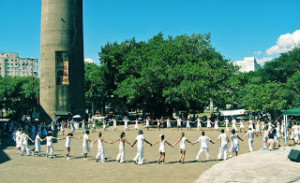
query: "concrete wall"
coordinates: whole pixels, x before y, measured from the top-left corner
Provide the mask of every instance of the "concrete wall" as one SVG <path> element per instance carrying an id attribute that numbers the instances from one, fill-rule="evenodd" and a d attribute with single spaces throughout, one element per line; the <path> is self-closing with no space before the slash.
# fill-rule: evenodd
<path id="1" fill-rule="evenodd" d="M 42 108 L 41 110 L 45 112 L 45 117 L 49 118 L 46 120 L 54 119 L 56 112 L 70 112 L 73 114 L 79 114 L 84 115 L 85 106 L 84 95 L 84 74 L 83 39 L 82 5 L 82 0 L 42 0 L 41 38 L 41 72 L 40 87 L 40 103 Z M 56 51 L 64 51 L 68 52 L 69 62 L 69 85 L 56 85 Z"/>

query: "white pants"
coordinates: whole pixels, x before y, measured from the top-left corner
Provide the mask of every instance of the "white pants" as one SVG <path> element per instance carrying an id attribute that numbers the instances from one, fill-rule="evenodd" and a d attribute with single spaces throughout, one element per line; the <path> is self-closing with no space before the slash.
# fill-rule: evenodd
<path id="1" fill-rule="evenodd" d="M 224 160 L 226 160 L 228 155 L 227 148 L 227 144 L 221 144 L 219 151 L 218 158 L 219 159 L 221 159 L 222 154 L 224 151 Z"/>
<path id="2" fill-rule="evenodd" d="M 137 153 L 134 159 L 133 160 L 139 164 L 143 164 L 144 158 L 144 147 L 137 147 Z"/>
<path id="3" fill-rule="evenodd" d="M 196 160 L 198 160 L 202 152 L 205 151 L 206 159 L 207 160 L 209 160 L 209 148 L 207 147 L 201 147 L 196 157 Z"/>
<path id="4" fill-rule="evenodd" d="M 253 152 L 253 144 L 254 140 L 248 140 L 249 152 Z"/>
<path id="5" fill-rule="evenodd" d="M 99 158 L 101 158 L 101 162 L 104 163 L 105 161 L 105 151 L 103 147 L 102 148 L 98 148 L 98 152 L 96 156 L 97 161 Z"/>
<path id="6" fill-rule="evenodd" d="M 123 148 L 119 148 L 119 152 L 117 156 L 116 161 L 120 161 L 120 163 L 123 163 L 125 159 L 125 149 Z"/>
<path id="7" fill-rule="evenodd" d="M 21 146 L 21 150 L 20 154 L 23 155 L 24 151 L 26 151 L 26 154 L 29 155 L 30 155 L 30 150 L 28 145 L 23 145 Z"/>
<path id="8" fill-rule="evenodd" d="M 49 145 L 51 146 L 47 146 L 46 155 L 48 155 L 53 156 L 53 152 L 54 150 L 53 145 Z"/>

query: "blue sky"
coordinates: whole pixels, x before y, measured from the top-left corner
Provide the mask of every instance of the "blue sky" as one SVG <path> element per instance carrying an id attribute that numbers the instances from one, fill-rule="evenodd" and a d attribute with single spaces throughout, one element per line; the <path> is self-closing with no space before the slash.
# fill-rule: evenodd
<path id="1" fill-rule="evenodd" d="M 135 37 L 138 41 L 143 40 L 147 40 L 157 33 L 162 32 L 165 36 L 170 35 L 174 36 L 184 34 L 200 33 L 202 34 L 210 32 L 212 36 L 212 45 L 223 55 L 232 61 L 241 60 L 245 57 L 250 56 L 256 56 L 262 64 L 264 59 L 277 57 L 279 53 L 285 50 L 289 50 L 296 46 L 300 45 L 300 27 L 300 0 L 294 0 L 196 0 L 83 0 L 84 4 L 84 44 L 85 58 L 90 58 L 98 62 L 98 53 L 101 47 L 108 42 L 121 41 Z M 21 57 L 35 57 L 40 58 L 40 32 L 41 0 L 0 0 L 0 15 L 1 19 L 0 34 L 0 52 L 18 52 Z"/>

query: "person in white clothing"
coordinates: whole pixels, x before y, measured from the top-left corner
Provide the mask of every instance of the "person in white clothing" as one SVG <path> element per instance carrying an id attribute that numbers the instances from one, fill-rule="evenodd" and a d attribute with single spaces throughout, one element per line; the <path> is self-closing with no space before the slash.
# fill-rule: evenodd
<path id="1" fill-rule="evenodd" d="M 82 123 L 81 129 L 83 134 L 84 133 L 86 132 L 86 123 L 84 119 L 81 123 Z"/>
<path id="2" fill-rule="evenodd" d="M 256 120 L 256 133 L 258 134 L 262 133 L 260 131 L 260 120 Z"/>
<path id="3" fill-rule="evenodd" d="M 101 157 L 101 162 L 104 163 L 105 161 L 105 151 L 103 143 L 106 142 L 104 143 L 109 143 L 109 142 L 105 140 L 102 136 L 102 134 L 103 133 L 99 132 L 99 136 L 98 137 L 93 143 L 93 144 L 97 142 L 98 142 L 98 152 L 96 156 L 96 162 L 98 162 Z"/>
<path id="4" fill-rule="evenodd" d="M 207 124 L 207 128 L 209 132 L 211 129 L 212 122 L 209 117 L 206 122 Z"/>
<path id="5" fill-rule="evenodd" d="M 258 136 L 252 128 L 249 128 L 248 132 L 246 134 L 243 139 L 244 140 L 247 136 L 248 138 L 248 140 L 249 152 L 253 152 L 253 148 L 254 136 Z"/>
<path id="6" fill-rule="evenodd" d="M 139 128 L 138 119 L 135 120 L 135 125 L 134 127 L 137 131 Z"/>
<path id="7" fill-rule="evenodd" d="M 182 131 L 182 124 L 181 126 L 182 120 L 178 115 L 176 122 L 177 120 L 177 129 L 178 131 L 180 127 Z"/>
<path id="8" fill-rule="evenodd" d="M 151 146 L 153 145 L 145 139 L 143 135 L 143 131 L 141 130 L 139 130 L 138 134 L 135 141 L 134 142 L 131 146 L 132 148 L 137 142 L 137 153 L 134 159 L 133 158 L 134 162 L 135 163 L 140 165 L 143 164 L 144 158 L 144 141 L 150 145 Z"/>
<path id="9" fill-rule="evenodd" d="M 162 160 L 161 163 L 164 164 L 165 162 L 165 144 L 167 144 L 172 147 L 173 147 L 168 141 L 164 139 L 164 134 L 161 134 L 160 136 L 160 140 L 154 143 L 153 145 L 155 145 L 159 143 L 160 144 L 159 148 L 159 152 L 160 154 L 158 160 L 158 164 L 160 164 L 160 160 Z"/>
<path id="10" fill-rule="evenodd" d="M 18 129 L 15 134 L 16 138 L 16 145 L 18 152 L 19 153 L 20 153 L 22 144 L 22 140 L 21 136 L 23 132 L 22 133 L 23 129 L 22 128 L 18 128 Z"/>
<path id="11" fill-rule="evenodd" d="M 215 143 L 220 140 L 221 141 L 220 146 L 219 152 L 218 155 L 218 159 L 221 160 L 221 157 L 224 151 L 224 160 L 227 160 L 228 152 L 227 153 L 227 148 L 229 140 L 227 135 L 224 133 L 224 129 L 221 129 L 221 133 L 218 138 L 219 139 L 217 139 L 213 142 Z"/>
<path id="12" fill-rule="evenodd" d="M 96 120 L 92 120 L 92 133 L 96 132 Z"/>
<path id="13" fill-rule="evenodd" d="M 206 156 L 206 160 L 208 161 L 210 159 L 209 154 L 209 149 L 208 142 L 211 142 L 213 144 L 215 143 L 207 136 L 205 136 L 205 132 L 203 131 L 202 130 L 202 134 L 201 138 L 200 136 L 198 140 L 192 143 L 193 145 L 199 143 L 201 143 L 201 146 L 199 151 L 196 157 L 195 161 L 199 161 L 197 160 L 199 159 L 202 152 L 204 151 Z"/>
<path id="14" fill-rule="evenodd" d="M 117 119 L 115 118 L 113 118 L 113 130 L 116 131 L 117 131 Z"/>
<path id="15" fill-rule="evenodd" d="M 30 156 L 31 154 L 28 143 L 28 138 L 31 142 L 35 142 L 28 136 L 28 134 L 26 131 L 25 133 L 23 132 L 21 136 L 22 142 L 21 150 L 20 155 L 23 155 L 24 151 L 26 151 L 27 156 Z"/>
<path id="16" fill-rule="evenodd" d="M 93 142 L 89 139 L 89 132 L 87 129 L 85 133 L 82 137 L 83 139 L 83 150 L 84 160 L 87 160 L 87 155 L 90 150 L 89 143 L 89 142 Z"/>
<path id="17" fill-rule="evenodd" d="M 254 124 L 253 126 L 254 123 L 252 119 L 249 120 L 249 124 L 248 128 L 254 129 Z"/>
<path id="18" fill-rule="evenodd" d="M 180 150 L 179 163 L 182 163 L 183 165 L 185 158 L 186 151 L 187 149 L 186 142 L 191 143 L 185 136 L 184 132 L 182 132 L 182 134 L 180 138 L 178 140 L 173 146 L 173 147 L 179 143 L 180 141 Z"/>
<path id="19" fill-rule="evenodd" d="M 50 131 L 47 135 L 47 137 L 43 139 L 44 140 L 42 141 L 47 140 L 47 145 L 46 158 L 51 157 L 49 158 L 53 159 L 54 148 L 53 147 L 53 139 L 61 140 L 60 138 L 54 137 L 53 137 L 51 132 Z"/>
<path id="20" fill-rule="evenodd" d="M 240 133 L 241 133 L 245 130 L 244 121 L 245 120 L 241 119 L 240 124 Z"/>
<path id="21" fill-rule="evenodd" d="M 66 159 L 69 160 L 70 160 L 70 155 L 71 141 L 72 138 L 76 138 L 77 137 L 73 137 L 73 133 L 68 133 L 66 137 L 61 139 L 66 139 L 65 145 L 67 152 L 65 156 Z M 79 136 L 78 138 L 80 138 Z"/>
<path id="22" fill-rule="evenodd" d="M 226 116 L 225 123 L 226 131 L 229 132 L 229 121 L 227 117 Z"/>
<path id="23" fill-rule="evenodd" d="M 122 163 L 125 161 L 125 143 L 129 144 L 127 145 L 131 145 L 131 144 L 125 137 L 125 132 L 122 132 L 120 136 L 121 137 L 110 143 L 112 144 L 118 141 L 119 141 L 119 152 L 117 156 L 116 161 Z"/>
<path id="24" fill-rule="evenodd" d="M 236 156 L 238 156 L 239 146 L 238 138 L 239 139 L 243 141 L 239 136 L 233 128 L 231 132 L 232 132 L 232 133 L 230 137 L 231 145 L 230 149 L 230 153 L 231 153 L 229 157 L 232 157 L 234 152 Z"/>
<path id="25" fill-rule="evenodd" d="M 200 116 L 199 118 L 198 116 L 197 121 L 197 127 L 198 131 L 200 131 L 202 126 L 201 122 L 202 123 Z"/>
<path id="26" fill-rule="evenodd" d="M 127 118 L 125 118 L 123 119 L 124 123 L 124 129 L 127 131 L 129 129 L 128 125 L 129 119 Z"/>
<path id="27" fill-rule="evenodd" d="M 298 144 L 299 142 L 299 127 L 296 122 L 293 122 L 292 129 L 291 127 L 292 133 L 292 139 L 293 139 L 295 144 Z"/>
<path id="28" fill-rule="evenodd" d="M 147 131 L 149 131 L 150 123 L 150 119 L 151 121 L 150 117 L 147 117 L 146 120 L 146 125 Z"/>
<path id="29" fill-rule="evenodd" d="M 41 149 L 41 142 L 43 142 L 43 141 L 40 136 L 40 132 L 37 132 L 37 133 L 36 137 L 34 141 L 35 145 L 35 150 L 34 154 L 36 155 L 40 155 Z"/>
<path id="30" fill-rule="evenodd" d="M 170 118 L 167 118 L 166 122 L 167 124 L 167 128 L 171 128 L 171 122 Z"/>
<path id="31" fill-rule="evenodd" d="M 235 119 L 236 118 L 233 118 L 232 123 L 232 129 L 236 129 L 234 130 L 237 131 L 236 123 L 237 123 Z"/>
<path id="32" fill-rule="evenodd" d="M 65 121 L 63 119 L 61 123 L 59 123 L 60 125 L 60 130 L 62 133 L 62 135 L 64 135 L 65 129 Z"/>
<path id="33" fill-rule="evenodd" d="M 219 123 L 218 119 L 215 119 L 214 124 L 214 129 L 217 131 L 219 131 Z"/>
<path id="34" fill-rule="evenodd" d="M 193 122 L 192 121 L 191 119 L 187 119 L 186 122 L 186 129 L 191 131 L 191 124 L 189 124 Z"/>

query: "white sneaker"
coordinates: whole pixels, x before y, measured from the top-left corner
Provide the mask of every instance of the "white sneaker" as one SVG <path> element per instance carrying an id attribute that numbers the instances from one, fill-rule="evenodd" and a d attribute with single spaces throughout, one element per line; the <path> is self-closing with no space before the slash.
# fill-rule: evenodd
<path id="1" fill-rule="evenodd" d="M 65 159 L 70 160 L 70 158 L 68 157 Z"/>

